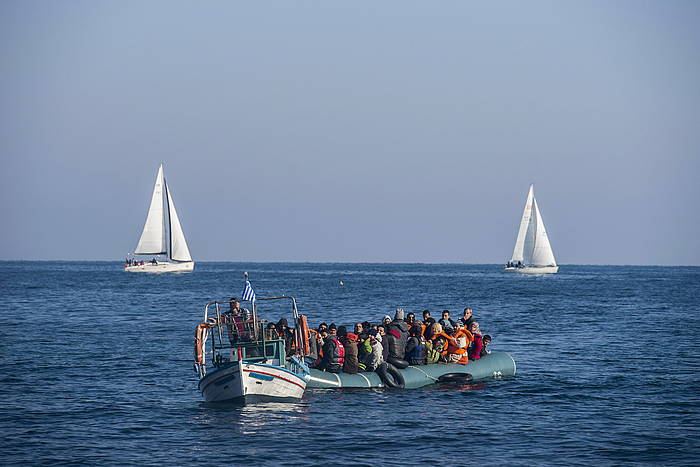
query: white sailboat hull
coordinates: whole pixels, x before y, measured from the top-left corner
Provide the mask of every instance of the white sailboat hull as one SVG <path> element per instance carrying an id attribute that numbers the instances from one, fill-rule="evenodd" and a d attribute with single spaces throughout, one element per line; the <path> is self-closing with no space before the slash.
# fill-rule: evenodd
<path id="1" fill-rule="evenodd" d="M 558 272 L 559 266 L 545 266 L 543 267 L 529 266 L 527 267 L 516 268 L 510 267 L 506 267 L 504 270 L 508 272 L 515 272 L 523 274 L 553 274 Z"/>
<path id="2" fill-rule="evenodd" d="M 209 373 L 200 380 L 199 388 L 206 402 L 234 401 L 245 402 L 268 401 L 284 401 L 301 399 L 306 388 L 307 379 L 284 368 L 271 365 L 243 362 L 239 362 L 230 366 L 218 369 Z"/>
<path id="3" fill-rule="evenodd" d="M 177 272 L 193 272 L 195 263 L 192 261 L 187 262 L 178 262 L 174 263 L 168 262 L 159 262 L 155 264 L 148 262 L 142 265 L 125 265 L 125 271 L 130 272 L 160 273 Z"/>

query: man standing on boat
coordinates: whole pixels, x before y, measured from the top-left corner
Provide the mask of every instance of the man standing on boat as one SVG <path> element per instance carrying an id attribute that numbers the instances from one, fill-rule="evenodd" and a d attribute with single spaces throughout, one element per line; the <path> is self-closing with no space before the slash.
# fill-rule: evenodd
<path id="1" fill-rule="evenodd" d="M 224 314 L 227 316 L 225 318 L 228 325 L 227 329 L 230 342 L 233 345 L 240 341 L 245 341 L 250 340 L 245 324 L 245 321 L 249 321 L 250 313 L 247 309 L 240 307 L 240 303 L 237 298 L 232 298 L 230 301 L 230 310 Z"/>

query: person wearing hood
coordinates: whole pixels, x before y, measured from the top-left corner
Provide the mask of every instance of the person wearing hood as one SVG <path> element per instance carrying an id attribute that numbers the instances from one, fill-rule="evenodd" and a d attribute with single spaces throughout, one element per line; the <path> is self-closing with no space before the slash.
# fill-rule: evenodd
<path id="1" fill-rule="evenodd" d="M 405 350 L 408 337 L 408 332 L 409 328 L 404 319 L 405 315 L 403 308 L 396 308 L 394 319 L 390 325 L 387 331 L 396 330 L 399 334 L 396 353 L 392 356 L 400 360 L 405 360 Z"/>
<path id="2" fill-rule="evenodd" d="M 381 337 L 377 330 L 372 329 L 368 333 L 367 339 L 363 342 L 363 357 L 359 367 L 364 369 L 364 371 L 373 372 L 384 362 L 383 355 L 383 347 L 381 341 Z"/>
<path id="3" fill-rule="evenodd" d="M 359 336 L 353 333 L 346 333 L 343 343 L 345 350 L 343 369 L 343 373 L 354 374 L 359 372 L 358 349 L 357 341 Z"/>
<path id="4" fill-rule="evenodd" d="M 288 322 L 286 318 L 281 318 L 277 323 L 275 327 L 279 338 L 284 340 L 285 344 L 285 352 L 287 357 L 291 356 L 295 350 L 295 343 L 294 334 L 292 330 L 288 327 Z"/>
<path id="5" fill-rule="evenodd" d="M 395 329 L 390 329 L 387 334 L 385 339 L 386 345 L 384 346 L 388 348 L 388 356 L 384 359 L 389 363 L 390 363 L 397 368 L 406 368 L 409 364 L 404 360 L 405 350 L 405 346 L 401 345 L 400 336 L 399 332 Z"/>

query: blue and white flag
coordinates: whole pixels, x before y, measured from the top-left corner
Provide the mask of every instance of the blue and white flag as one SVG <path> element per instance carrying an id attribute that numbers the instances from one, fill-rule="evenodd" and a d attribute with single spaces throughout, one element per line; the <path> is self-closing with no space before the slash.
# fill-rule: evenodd
<path id="1" fill-rule="evenodd" d="M 255 301 L 256 297 L 251 285 L 249 281 L 247 280 L 246 279 L 244 290 L 242 294 L 242 300 L 247 301 L 245 300 Z"/>

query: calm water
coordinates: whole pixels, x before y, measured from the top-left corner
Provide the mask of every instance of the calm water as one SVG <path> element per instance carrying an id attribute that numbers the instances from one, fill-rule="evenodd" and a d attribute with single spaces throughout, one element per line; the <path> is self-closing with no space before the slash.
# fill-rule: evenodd
<path id="1" fill-rule="evenodd" d="M 363 465 L 420 463 L 481 464 L 633 464 L 700 465 L 700 268 L 564 266 L 556 276 L 531 277 L 502 273 L 496 265 L 290 264 L 199 263 L 193 275 L 147 275 L 123 273 L 118 263 L 70 262 L 0 262 L 0 356 L 0 431 L 2 435 L 2 463 L 171 464 L 205 462 L 252 465 L 346 463 Z M 411 311 L 449 309 L 457 314 L 466 305 L 472 306 L 483 331 L 493 336 L 493 348 L 511 353 L 518 365 L 517 377 L 456 388 L 432 388 L 408 391 L 309 392 L 300 403 L 239 407 L 202 403 L 191 364 L 193 327 L 200 321 L 205 301 L 241 295 L 243 271 L 248 271 L 257 296 L 293 294 L 313 326 L 322 320 L 350 325 L 357 320 L 377 321 L 400 305 Z"/>

